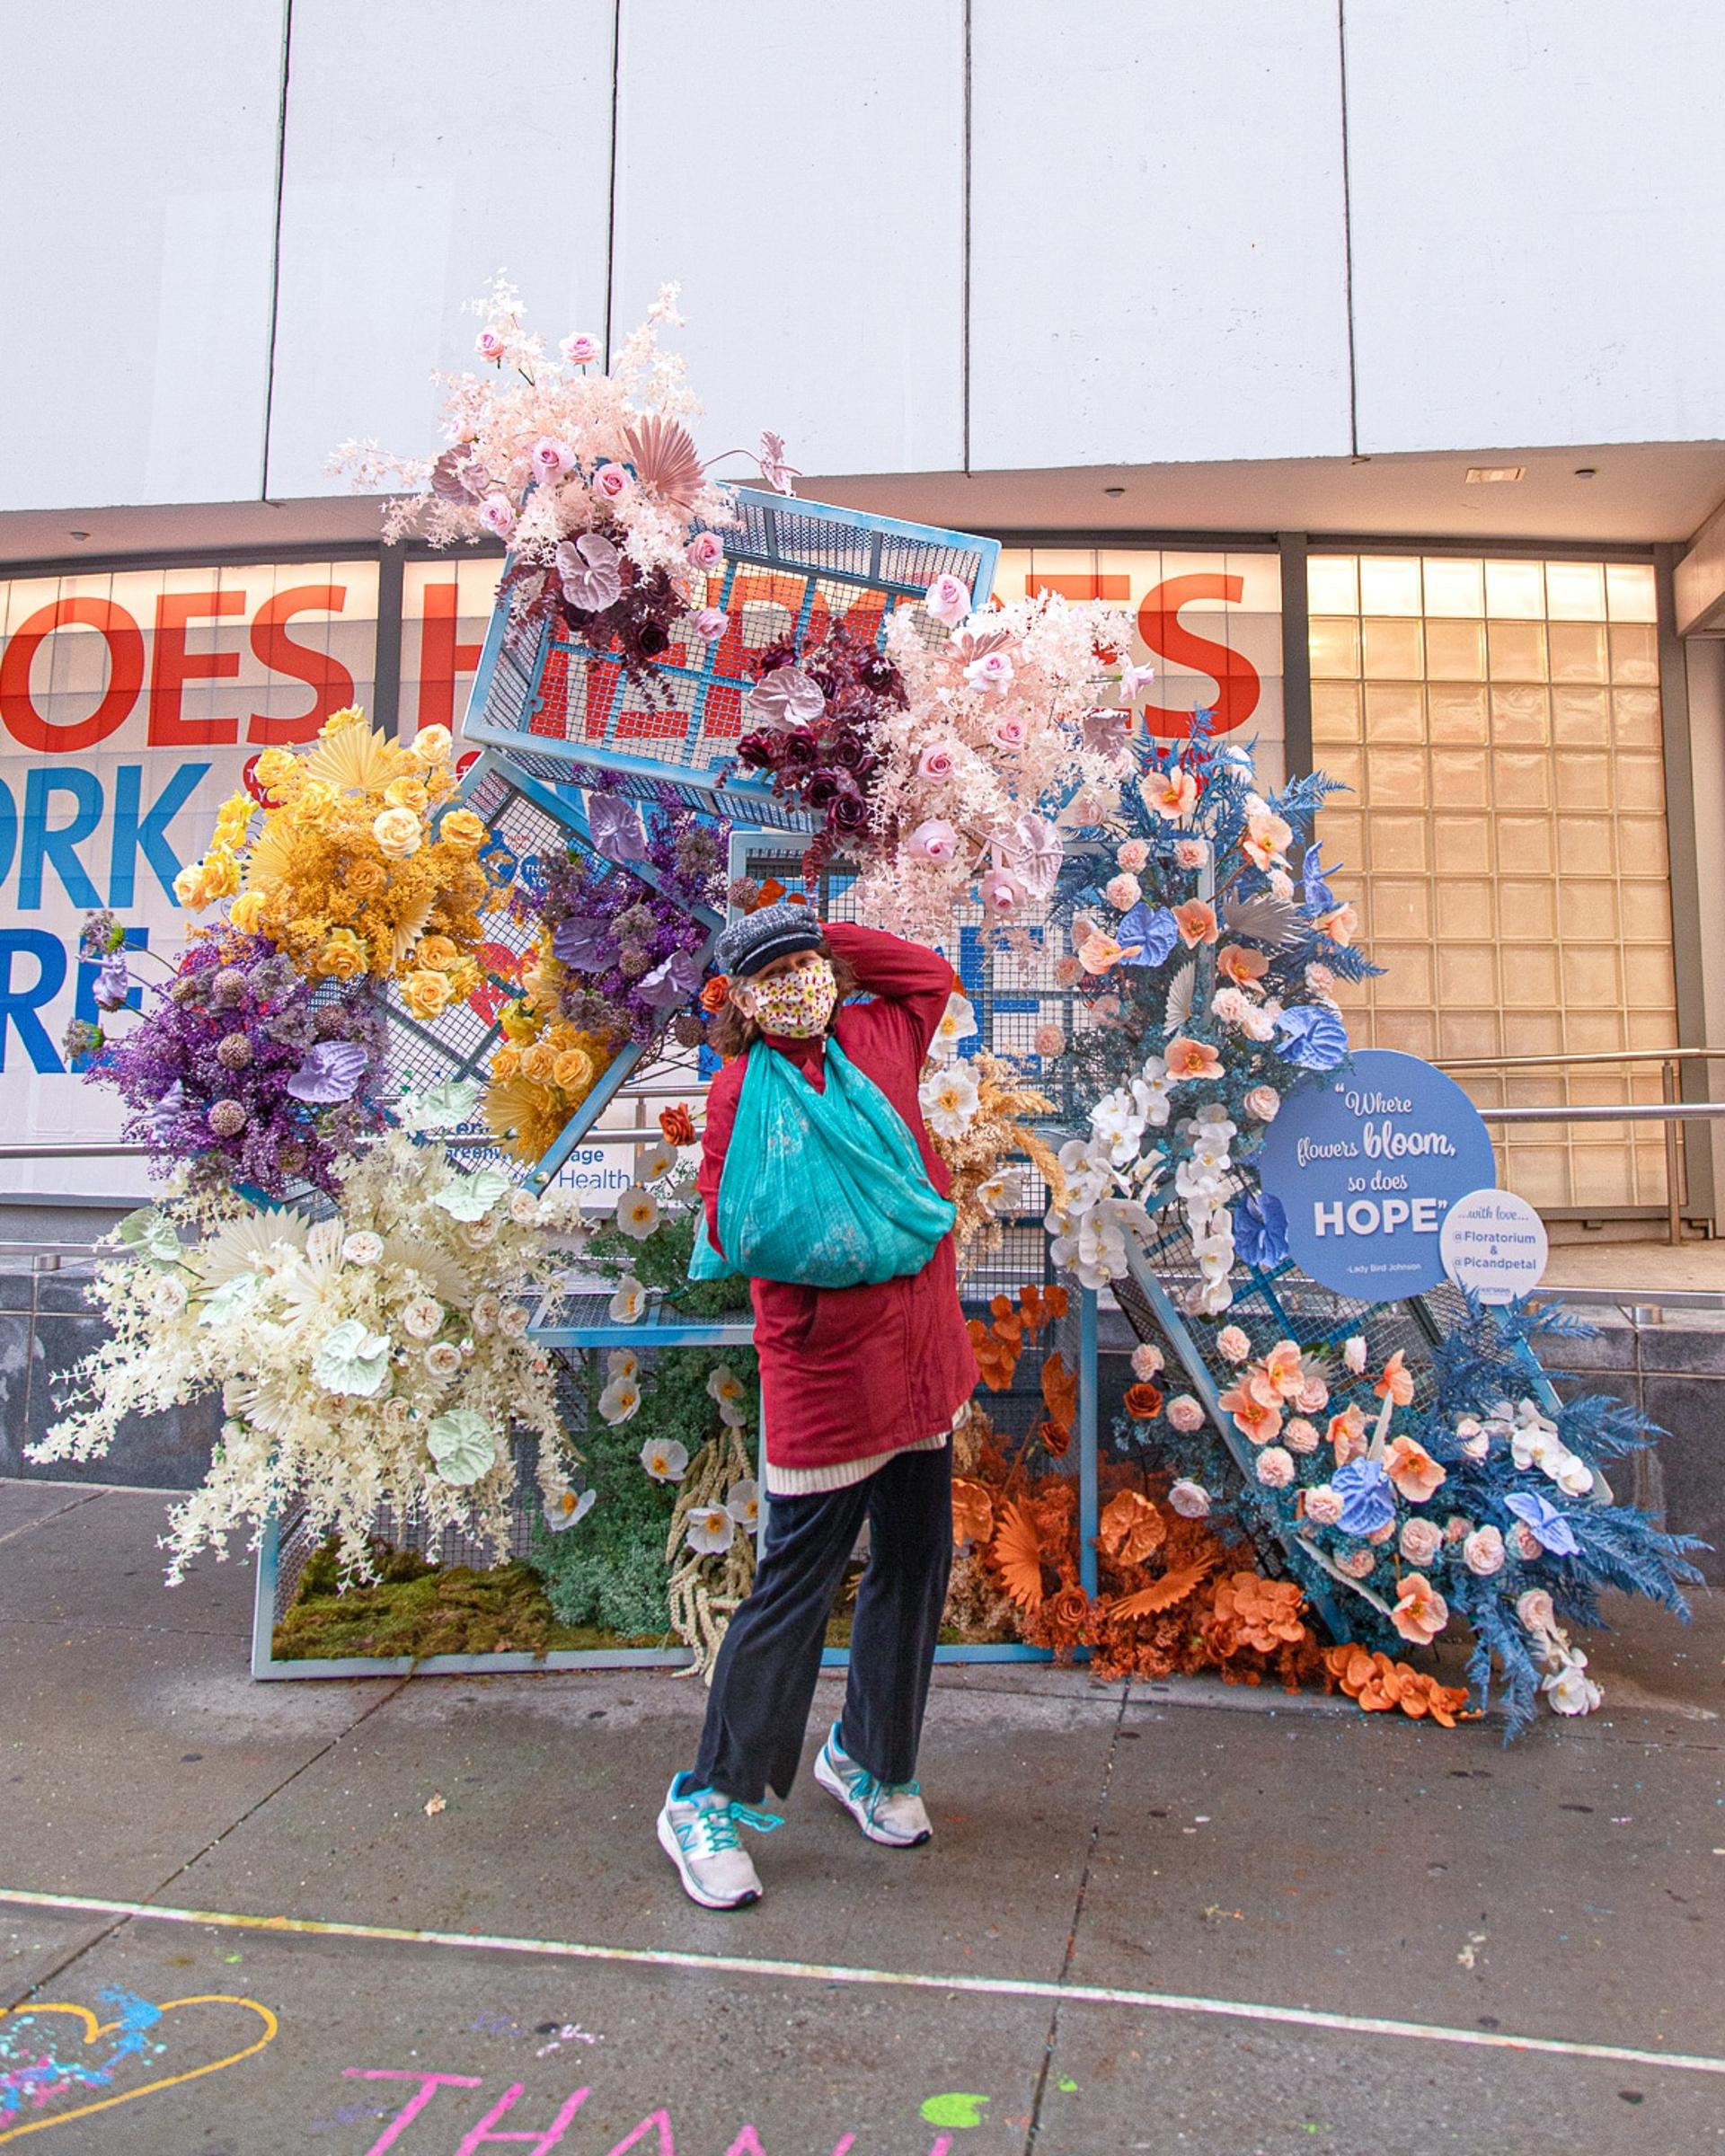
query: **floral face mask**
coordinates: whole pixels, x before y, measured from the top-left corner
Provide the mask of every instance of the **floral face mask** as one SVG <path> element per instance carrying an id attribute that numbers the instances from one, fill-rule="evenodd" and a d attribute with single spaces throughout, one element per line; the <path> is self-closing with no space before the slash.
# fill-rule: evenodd
<path id="1" fill-rule="evenodd" d="M 748 1013 L 764 1032 L 789 1038 L 809 1038 L 825 1032 L 837 1001 L 836 983 L 830 960 L 818 957 L 790 971 L 749 983 Z"/>

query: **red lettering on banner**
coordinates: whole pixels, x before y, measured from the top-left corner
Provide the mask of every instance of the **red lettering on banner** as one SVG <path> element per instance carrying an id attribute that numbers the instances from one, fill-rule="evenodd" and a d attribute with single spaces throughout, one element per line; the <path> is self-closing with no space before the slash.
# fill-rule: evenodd
<path id="1" fill-rule="evenodd" d="M 1120 572 L 1068 573 L 1026 572 L 1025 595 L 1032 597 L 1045 591 L 1074 601 L 1101 600 L 1115 603 L 1130 600 L 1130 578 Z"/>
<path id="2" fill-rule="evenodd" d="M 284 623 L 296 614 L 314 611 L 344 612 L 347 587 L 329 584 L 299 587 L 276 593 L 259 609 L 252 625 L 251 642 L 253 654 L 272 671 L 305 683 L 315 694 L 308 711 L 284 718 L 252 712 L 246 738 L 252 742 L 275 745 L 301 743 L 314 738 L 329 714 L 351 703 L 356 691 L 352 676 L 332 655 L 296 642 L 288 636 Z"/>
<path id="3" fill-rule="evenodd" d="M 237 650 L 190 654 L 185 646 L 188 628 L 191 622 L 244 614 L 247 598 L 241 588 L 164 593 L 157 597 L 148 708 L 147 740 L 150 747 L 181 747 L 236 743 L 238 737 L 238 716 L 188 720 L 181 714 L 182 691 L 189 681 L 236 678 L 241 662 Z"/>
<path id="4" fill-rule="evenodd" d="M 1152 652 L 1192 672 L 1212 675 L 1219 685 L 1212 731 L 1218 736 L 1240 727 L 1256 709 L 1262 691 L 1258 669 L 1240 653 L 1197 633 L 1180 622 L 1180 607 L 1199 598 L 1220 598 L 1237 605 L 1243 594 L 1243 579 L 1232 575 L 1197 573 L 1168 579 L 1148 593 L 1138 609 L 1138 633 Z M 1148 702 L 1142 707 L 1144 720 L 1151 733 L 1181 738 L 1190 732 L 1191 714 Z"/>
<path id="5" fill-rule="evenodd" d="M 476 671 L 483 650 L 482 642 L 461 642 L 457 631 L 459 594 L 457 583 L 427 585 L 423 589 L 419 701 L 416 725 L 419 729 L 436 724 L 456 729 L 455 691 L 457 676 Z"/>
<path id="6" fill-rule="evenodd" d="M 0 659 L 0 720 L 22 747 L 39 753 L 63 755 L 88 749 L 102 740 L 122 725 L 134 706 L 145 675 L 145 649 L 142 634 L 131 615 L 111 601 L 92 596 L 67 596 L 57 600 L 29 616 L 11 637 Z M 98 629 L 108 645 L 110 684 L 95 711 L 83 719 L 63 725 L 52 724 L 37 711 L 31 694 L 31 673 L 38 649 L 56 630 L 72 623 Z"/>

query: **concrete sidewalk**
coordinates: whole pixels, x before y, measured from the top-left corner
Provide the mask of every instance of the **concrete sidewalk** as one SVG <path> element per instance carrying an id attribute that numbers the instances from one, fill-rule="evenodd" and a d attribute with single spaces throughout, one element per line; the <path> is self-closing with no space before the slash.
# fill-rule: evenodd
<path id="1" fill-rule="evenodd" d="M 1348 2156 L 1568 2156 L 1725 2148 L 1725 1975 L 1716 1946 L 1725 1871 L 1725 1625 L 1710 1605 L 1689 1632 L 1644 1612 L 1596 1656 L 1609 1708 L 1579 1726 L 1549 1719 L 1508 1751 L 1493 1727 L 1438 1729 L 1218 1685 L 1094 1686 L 1079 1672 L 974 1669 L 939 1679 L 923 1764 L 937 1840 L 916 1853 L 878 1851 L 807 1782 L 757 1853 L 769 1894 L 757 1908 L 721 1919 L 686 1903 L 651 1833 L 666 1780 L 691 1754 L 703 1695 L 687 1681 L 643 1674 L 256 1685 L 245 1674 L 251 1571 L 210 1566 L 176 1592 L 160 1586 L 160 1495 L 31 1482 L 0 1486 L 0 2144 L 46 2130 L 68 2155 L 478 2155 L 497 2145 L 584 2156 L 868 2156 L 1340 2152 Z M 259 1932 L 238 1920 L 282 1916 L 350 1930 Z"/>

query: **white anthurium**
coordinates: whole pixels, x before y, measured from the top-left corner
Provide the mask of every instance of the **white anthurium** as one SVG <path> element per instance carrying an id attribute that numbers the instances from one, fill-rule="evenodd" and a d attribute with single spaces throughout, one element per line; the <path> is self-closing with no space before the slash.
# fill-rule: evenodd
<path id="1" fill-rule="evenodd" d="M 486 1418 L 476 1410 L 457 1407 L 432 1418 L 427 1428 L 427 1445 L 440 1480 L 463 1488 L 482 1480 L 497 1463 L 498 1445 L 496 1432 Z"/>
<path id="2" fill-rule="evenodd" d="M 375 1396 L 387 1383 L 391 1344 L 388 1335 L 372 1333 L 359 1319 L 348 1319 L 334 1326 L 323 1338 L 312 1357 L 312 1374 L 317 1383 L 330 1392 L 366 1397 Z"/>
<path id="3" fill-rule="evenodd" d="M 432 1202 L 458 1222 L 472 1224 L 479 1222 L 499 1201 L 507 1199 L 515 1187 L 509 1176 L 499 1169 L 483 1168 L 467 1175 L 456 1175 L 433 1196 Z"/>
<path id="4" fill-rule="evenodd" d="M 703 1555 L 721 1554 L 730 1550 L 737 1532 L 738 1523 L 724 1506 L 715 1504 L 692 1508 L 686 1519 L 686 1539 L 691 1549 Z"/>

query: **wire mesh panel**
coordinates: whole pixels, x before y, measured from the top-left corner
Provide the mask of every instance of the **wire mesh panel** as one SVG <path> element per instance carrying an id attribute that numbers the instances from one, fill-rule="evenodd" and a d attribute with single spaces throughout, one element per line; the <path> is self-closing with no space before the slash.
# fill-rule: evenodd
<path id="1" fill-rule="evenodd" d="M 722 791 L 725 808 L 767 827 L 803 830 L 813 825 L 806 811 L 774 800 L 768 782 L 735 771 L 736 745 L 753 722 L 744 709 L 761 653 L 788 639 L 805 650 L 839 626 L 864 643 L 879 644 L 891 613 L 909 606 L 931 635 L 945 635 L 921 610 L 926 589 L 942 574 L 957 576 L 981 605 L 991 590 L 998 548 L 996 542 L 741 489 L 735 498 L 741 526 L 721 530 L 726 558 L 673 628 L 671 645 L 646 674 L 632 674 L 615 653 L 593 648 L 543 619 L 510 628 L 506 597 L 495 608 L 463 729 L 467 740 L 507 748 L 519 771 L 538 781 L 588 782 L 602 771 L 619 774 L 626 791 L 648 795 L 670 783 L 686 806 L 710 807 Z M 722 634 L 703 639 L 696 618 L 710 608 L 727 617 Z"/>
<path id="2" fill-rule="evenodd" d="M 510 890 L 504 903 L 483 917 L 485 939 L 476 955 L 484 977 L 472 994 L 426 1021 L 405 1008 L 398 984 L 391 983 L 387 1006 L 390 1076 L 393 1089 L 415 1093 L 440 1082 L 485 1078 L 500 1038 L 500 1012 L 521 990 L 521 968 L 536 946 L 544 859 L 573 850 L 601 861 L 590 842 L 581 798 L 570 787 L 537 782 L 514 768 L 509 760 L 489 754 L 481 757 L 462 783 L 458 804 L 482 817 L 490 835 L 480 858 Z M 530 1163 L 500 1149 L 496 1160 L 523 1173 L 531 1188 L 542 1188 L 566 1160 L 641 1060 L 641 1049 L 631 1043 L 620 1049 L 549 1149 Z M 708 949 L 722 925 L 717 915 L 697 908 L 694 914 L 709 930 Z M 650 862 L 636 862 L 627 871 L 650 884 L 657 880 Z"/>

